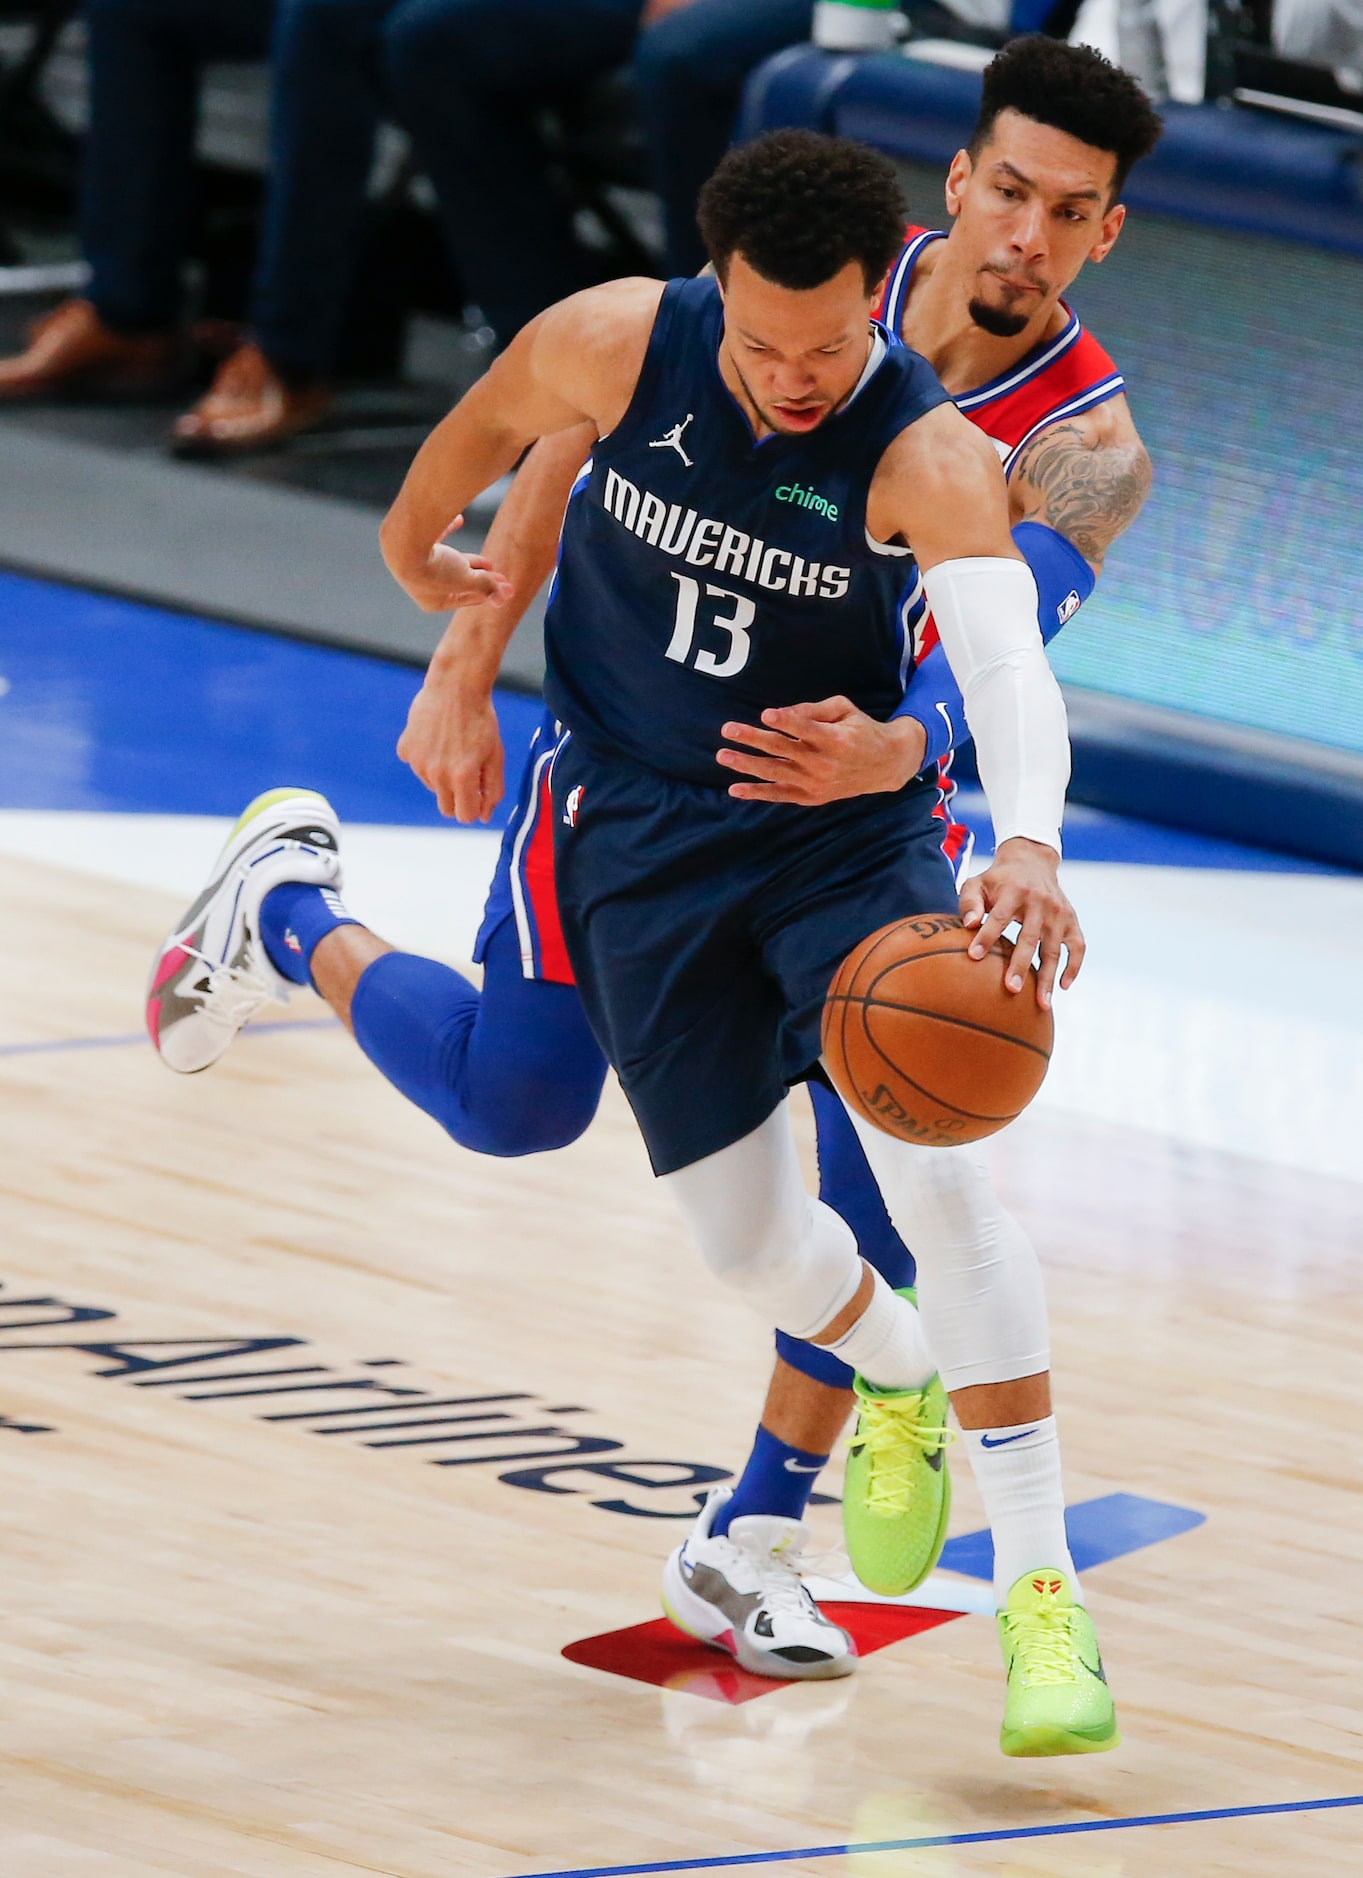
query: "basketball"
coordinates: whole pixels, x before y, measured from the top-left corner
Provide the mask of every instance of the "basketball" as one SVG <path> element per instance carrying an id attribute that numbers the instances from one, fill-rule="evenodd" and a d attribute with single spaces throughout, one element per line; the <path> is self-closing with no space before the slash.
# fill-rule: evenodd
<path id="1" fill-rule="evenodd" d="M 983 961 L 968 958 L 972 936 L 955 913 L 906 918 L 881 928 L 856 947 L 836 974 L 825 1004 L 822 1029 L 823 1056 L 834 1086 L 855 1112 L 896 1138 L 928 1146 L 960 1145 L 989 1137 L 1012 1121 L 1035 1096 L 1045 1075 L 1053 1043 L 1053 1016 L 1035 1001 L 1035 971 L 1029 966 L 1022 992 L 1008 993 L 1003 980 L 1012 955 L 1001 943 Z"/>

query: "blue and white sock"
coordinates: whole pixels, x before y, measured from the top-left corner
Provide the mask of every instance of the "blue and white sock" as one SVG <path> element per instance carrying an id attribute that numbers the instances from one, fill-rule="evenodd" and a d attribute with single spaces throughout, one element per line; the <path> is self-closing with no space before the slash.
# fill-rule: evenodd
<path id="1" fill-rule="evenodd" d="M 751 1454 L 729 1501 L 715 1519 L 713 1531 L 716 1536 L 724 1534 L 734 1519 L 750 1515 L 779 1516 L 802 1520 L 818 1476 L 828 1461 L 828 1455 L 815 1455 L 788 1444 L 759 1425 Z"/>
<path id="2" fill-rule="evenodd" d="M 302 882 L 283 882 L 265 895 L 260 908 L 260 938 L 270 962 L 281 975 L 293 983 L 305 986 L 311 983 L 310 961 L 317 945 L 330 932 L 345 924 L 357 924 L 333 889 Z"/>

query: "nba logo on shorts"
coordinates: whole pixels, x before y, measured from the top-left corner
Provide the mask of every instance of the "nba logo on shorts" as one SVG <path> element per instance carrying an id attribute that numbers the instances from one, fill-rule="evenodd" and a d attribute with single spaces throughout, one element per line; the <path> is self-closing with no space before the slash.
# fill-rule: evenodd
<path id="1" fill-rule="evenodd" d="M 583 794 L 583 785 L 577 785 L 572 788 L 566 797 L 563 818 L 564 824 L 570 827 L 575 827 Z"/>

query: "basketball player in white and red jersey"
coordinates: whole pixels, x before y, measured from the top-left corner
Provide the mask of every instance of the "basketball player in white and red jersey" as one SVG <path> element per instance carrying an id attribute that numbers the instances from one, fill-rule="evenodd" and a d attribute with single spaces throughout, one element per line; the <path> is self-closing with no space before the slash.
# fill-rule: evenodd
<path id="1" fill-rule="evenodd" d="M 891 270 L 882 307 L 888 323 L 932 363 L 963 409 L 995 439 L 1009 475 L 1018 543 L 1038 579 L 1043 633 L 1049 637 L 1088 595 L 1105 549 L 1137 512 L 1150 470 L 1125 408 L 1120 377 L 1058 297 L 1088 259 L 1104 259 L 1122 224 L 1117 198 L 1127 168 L 1152 143 L 1158 124 L 1138 90 L 1091 54 L 1047 41 L 1020 41 L 990 67 L 978 134 L 952 166 L 947 199 L 956 223 L 949 238 L 915 230 Z M 850 1375 L 830 1352 L 785 1337 L 756 1446 L 736 1490 L 713 1495 L 687 1544 L 668 1562 L 668 1605 L 685 1625 L 770 1675 L 842 1674 L 853 1665 L 845 1638 L 817 1618 L 792 1572 L 806 1496 L 851 1406 Z M 900 788 L 964 732 L 964 716 L 918 584 L 909 583 L 904 604 L 905 670 L 914 673 L 902 710 L 881 724 L 837 698 L 766 714 L 762 725 L 727 724 L 719 761 L 735 773 L 733 795 L 809 804 Z M 1017 1383 L 957 1388 L 956 1402 L 976 1396 L 968 1437 L 995 1533 L 1001 1605 L 1017 1577 L 1045 1557 L 1074 1577 L 1055 1536 L 1061 1508 L 1058 1458 L 1042 1353 Z M 413 712 L 402 752 L 461 820 L 486 814 L 500 791 L 500 752 L 485 701 L 514 614 L 488 607 L 461 616 Z M 452 1129 L 448 1100 L 426 1099 L 425 1082 L 449 1073 L 436 1050 L 413 1051 L 395 1035 L 416 1009 L 381 1011 L 371 994 L 362 1024 L 350 1002 L 367 970 L 391 952 L 316 889 L 301 884 L 275 920 L 266 897 L 261 938 L 270 963 L 287 978 L 305 972 L 355 1026 L 363 1047 L 399 1086 Z M 504 918 L 484 931 L 517 936 L 523 977 L 566 992 L 540 790 L 550 751 L 541 748 L 507 846 Z M 528 595 L 546 570 L 564 499 L 585 447 L 558 437 L 539 447 L 499 520 L 488 558 Z M 852 1223 L 864 1252 L 902 1286 L 913 1276 L 840 1109 L 817 1087 L 825 1195 Z M 888 1477 L 874 1482 L 856 1565 L 879 1589 L 902 1589 L 903 1528 L 922 1514 Z M 1013 1752 L 1076 1751 L 1084 1742 L 1063 1730 L 1013 1730 Z M 865 1400 L 860 1444 L 875 1453 L 880 1423 L 895 1406 Z M 1047 1634 L 1030 1612 L 1013 1642 Z M 686 458 L 685 428 L 657 444 Z M 933 1562 L 913 1537 L 914 1577 Z M 435 610 L 458 597 L 445 589 L 422 597 Z M 810 506 L 795 488 L 776 497 Z"/>

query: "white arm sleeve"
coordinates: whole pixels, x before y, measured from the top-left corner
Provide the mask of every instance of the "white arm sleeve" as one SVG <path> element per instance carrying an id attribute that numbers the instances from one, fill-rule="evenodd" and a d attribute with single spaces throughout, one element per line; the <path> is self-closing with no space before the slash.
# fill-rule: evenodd
<path id="1" fill-rule="evenodd" d="M 1004 558 L 976 557 L 943 562 L 924 575 L 924 585 L 947 660 L 961 690 L 982 784 L 990 807 L 997 845 L 1012 837 L 1024 837 L 1061 851 L 1060 828 L 1071 765 L 1065 705 L 1045 653 L 1038 624 L 1036 583 L 1027 563 Z"/>

